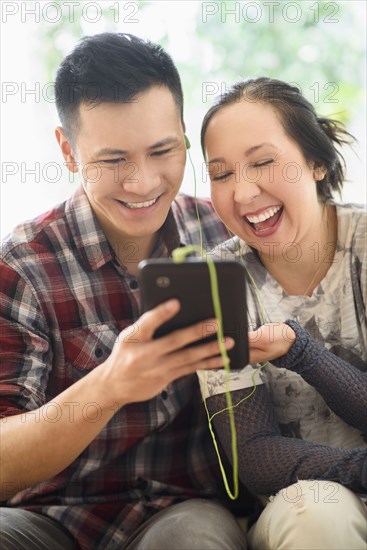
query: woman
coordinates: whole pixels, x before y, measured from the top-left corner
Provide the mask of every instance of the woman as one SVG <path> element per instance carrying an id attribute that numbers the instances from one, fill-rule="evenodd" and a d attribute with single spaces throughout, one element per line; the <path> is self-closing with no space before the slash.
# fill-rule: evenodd
<path id="1" fill-rule="evenodd" d="M 267 505 L 249 533 L 250 547 L 254 549 L 366 549 L 366 509 L 362 496 L 367 493 L 367 468 L 366 423 L 367 401 L 366 376 L 367 342 L 366 317 L 367 289 L 366 249 L 367 215 L 362 207 L 334 203 L 333 194 L 343 186 L 343 158 L 336 148 L 352 138 L 338 122 L 319 117 L 298 89 L 283 82 L 266 78 L 257 78 L 235 84 L 206 114 L 202 128 L 202 145 L 210 176 L 212 200 L 217 213 L 235 236 L 217 251 L 228 259 L 232 255 L 248 268 L 249 319 L 258 329 L 250 333 L 251 363 L 270 361 L 263 370 L 267 384 L 257 386 L 255 393 L 234 408 L 239 444 L 238 455 L 241 480 Z M 231 448 L 227 414 L 217 414 L 213 422 L 226 450 Z M 225 409 L 223 394 L 208 398 L 210 414 Z M 237 403 L 251 392 L 249 388 L 233 393 L 232 400 Z"/>

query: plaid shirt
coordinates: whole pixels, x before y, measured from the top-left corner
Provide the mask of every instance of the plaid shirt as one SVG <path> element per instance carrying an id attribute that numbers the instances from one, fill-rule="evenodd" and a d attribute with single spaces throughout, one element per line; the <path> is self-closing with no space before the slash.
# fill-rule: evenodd
<path id="1" fill-rule="evenodd" d="M 140 314 L 138 281 L 116 260 L 81 187 L 69 200 L 34 220 L 19 226 L 3 244 L 1 257 L 0 378 L 1 415 L 9 416 L 37 409 L 89 372 L 107 358 L 120 331 L 135 321 Z M 177 380 L 155 398 L 146 402 L 130 404 L 119 410 L 90 445 L 63 471 L 51 479 L 30 488 L 21 488 L 5 505 L 25 508 L 48 516 L 60 522 L 75 538 L 81 549 L 118 549 L 140 525 L 157 511 L 174 503 L 193 497 L 217 498 L 222 490 L 222 481 L 203 409 L 196 374 Z M 153 256 L 167 256 L 175 246 L 200 243 L 194 198 L 181 195 L 173 203 Z M 207 200 L 199 199 L 198 203 L 205 250 L 229 237 Z"/>

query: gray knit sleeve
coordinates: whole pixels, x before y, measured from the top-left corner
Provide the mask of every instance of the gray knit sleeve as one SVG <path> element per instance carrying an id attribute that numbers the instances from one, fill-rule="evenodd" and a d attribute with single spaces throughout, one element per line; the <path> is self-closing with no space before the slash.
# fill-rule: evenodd
<path id="1" fill-rule="evenodd" d="M 288 369 L 301 375 L 304 380 L 318 391 L 328 405 L 343 421 L 367 434 L 367 373 L 346 362 L 316 342 L 306 330 L 293 320 L 285 321 L 296 332 L 296 339 L 288 353 L 271 362 L 274 366 Z"/>
<path id="2" fill-rule="evenodd" d="M 242 482 L 256 495 L 272 495 L 301 479 L 318 479 L 338 482 L 356 492 L 367 493 L 367 448 L 346 449 L 334 448 L 294 438 L 282 437 L 277 423 L 273 406 L 265 385 L 257 386 L 255 393 L 249 398 L 233 409 L 234 411 L 237 436 L 239 475 Z M 218 437 L 231 461 L 231 436 L 228 411 L 217 414 L 213 419 L 213 424 Z M 207 405 L 211 415 L 226 408 L 225 394 L 220 394 L 208 398 Z M 237 403 L 253 390 L 246 389 L 232 392 L 233 402 Z"/>

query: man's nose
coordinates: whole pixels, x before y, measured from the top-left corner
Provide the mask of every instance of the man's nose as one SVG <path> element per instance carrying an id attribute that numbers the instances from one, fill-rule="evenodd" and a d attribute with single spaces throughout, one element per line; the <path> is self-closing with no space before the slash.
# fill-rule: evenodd
<path id="1" fill-rule="evenodd" d="M 136 162 L 130 162 L 125 164 L 123 170 L 119 176 L 119 181 L 125 191 L 135 193 L 142 196 L 146 195 L 159 184 L 159 175 L 154 167 L 150 166 L 143 162 L 140 163 Z"/>

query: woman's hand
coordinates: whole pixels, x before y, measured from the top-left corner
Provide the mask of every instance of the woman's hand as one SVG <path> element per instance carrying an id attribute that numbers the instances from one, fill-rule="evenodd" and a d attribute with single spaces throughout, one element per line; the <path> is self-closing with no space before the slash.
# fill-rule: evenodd
<path id="1" fill-rule="evenodd" d="M 256 330 L 248 333 L 250 352 L 250 364 L 254 364 L 258 362 L 271 361 L 286 354 L 290 349 L 296 338 L 296 335 L 293 329 L 288 325 L 284 323 L 269 323 L 263 325 Z"/>

